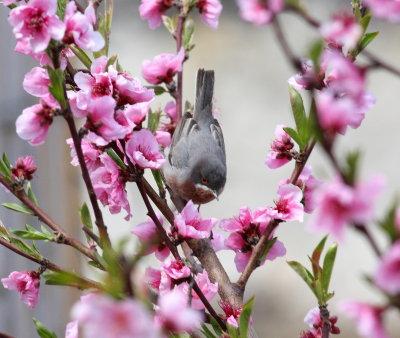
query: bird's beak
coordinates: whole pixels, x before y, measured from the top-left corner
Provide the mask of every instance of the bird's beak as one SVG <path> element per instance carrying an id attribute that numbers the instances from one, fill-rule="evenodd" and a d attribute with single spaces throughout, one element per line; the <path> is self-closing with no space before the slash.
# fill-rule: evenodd
<path id="1" fill-rule="evenodd" d="M 212 190 L 212 192 L 216 200 L 219 201 L 218 195 L 216 191 Z"/>

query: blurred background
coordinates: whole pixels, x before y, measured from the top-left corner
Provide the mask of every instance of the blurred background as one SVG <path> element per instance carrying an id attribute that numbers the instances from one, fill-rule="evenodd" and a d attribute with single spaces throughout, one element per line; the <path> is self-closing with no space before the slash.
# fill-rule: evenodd
<path id="1" fill-rule="evenodd" d="M 235 2 L 225 0 L 219 28 L 215 32 L 200 22 L 196 11 L 195 49 L 191 53 L 184 72 L 184 99 L 193 102 L 195 77 L 198 68 L 214 69 L 216 73 L 216 104 L 225 139 L 228 165 L 228 182 L 219 202 L 213 202 L 202 207 L 202 216 L 228 218 L 237 214 L 241 206 L 247 205 L 253 209 L 273 204 L 279 181 L 290 176 L 293 163 L 272 171 L 263 164 L 277 124 L 293 125 L 288 97 L 287 80 L 294 73 L 277 44 L 271 27 L 255 27 L 240 20 Z M 45 145 L 33 148 L 15 135 L 15 120 L 24 108 L 36 102 L 22 89 L 23 76 L 36 64 L 28 57 L 14 53 L 15 40 L 7 21 L 8 9 L 0 7 L 0 40 L 2 44 L 0 63 L 0 151 L 8 153 L 11 160 L 15 161 L 19 155 L 32 154 L 38 159 L 39 170 L 33 184 L 42 207 L 67 230 L 79 236 L 81 226 L 76 212 L 87 196 L 82 186 L 77 169 L 69 165 L 69 151 L 65 143 L 67 136 L 63 119 L 55 119 Z M 254 272 L 247 287 L 246 300 L 256 294 L 254 321 L 259 337 L 280 338 L 298 337 L 300 331 L 306 329 L 303 319 L 308 310 L 316 305 L 312 293 L 298 276 L 286 265 L 286 260 L 296 260 L 308 265 L 307 257 L 323 235 L 309 234 L 305 229 L 308 217 L 303 224 L 292 222 L 280 225 L 277 234 L 287 249 L 287 256 L 268 263 Z M 374 173 L 383 173 L 387 178 L 386 189 L 377 202 L 377 216 L 381 217 L 400 188 L 400 158 L 398 147 L 400 143 L 398 94 L 400 86 L 400 79 L 384 71 L 372 71 L 368 77 L 370 90 L 377 98 L 376 106 L 368 112 L 362 126 L 357 130 L 349 129 L 345 137 L 340 138 L 336 150 L 339 157 L 351 150 L 362 149 L 361 176 L 367 178 Z M 115 6 L 110 55 L 117 54 L 122 67 L 140 78 L 141 62 L 163 52 L 175 52 L 175 43 L 162 27 L 152 32 L 138 14 L 139 1 L 115 0 Z M 347 230 L 345 243 L 340 245 L 331 285 L 336 294 L 329 306 L 332 315 L 339 315 L 338 325 L 342 330 L 342 338 L 357 337 L 354 324 L 336 311 L 337 301 L 350 299 L 380 303 L 381 299 L 364 281 L 364 275 L 373 274 L 376 268 L 377 261 L 366 241 L 353 231 Z M 0 288 L 0 331 L 19 337 L 36 337 L 31 317 L 36 317 L 61 337 L 64 333 L 71 306 L 80 295 L 74 290 L 42 285 L 40 302 L 33 311 L 19 301 L 17 293 Z M 399 26 L 373 20 L 369 31 L 379 30 L 380 34 L 369 48 L 388 62 L 400 67 Z M 317 33 L 292 14 L 282 14 L 280 18 L 286 35 L 297 55 L 305 55 L 311 42 L 317 37 Z M 133 185 L 129 191 L 133 217 L 128 223 L 122 217 L 105 214 L 111 237 L 116 241 L 127 235 L 131 227 L 145 220 L 145 208 Z M 68 269 L 82 270 L 78 257 L 70 248 L 44 243 L 42 252 L 53 261 Z M 312 15 L 324 21 L 332 12 L 349 7 L 350 1 L 310 0 L 304 2 Z M 12 270 L 37 269 L 37 266 L 0 247 L 0 277 L 6 277 Z M 316 178 L 323 179 L 331 178 L 332 172 L 322 152 L 317 147 L 310 159 Z M 8 228 L 23 228 L 25 223 L 38 224 L 34 218 L 19 215 L 2 208 L 0 218 Z M 226 251 L 218 253 L 232 280 L 239 278 L 233 262 L 234 253 Z M 400 338 L 399 313 L 390 313 L 386 320 L 392 337 Z M 12 195 L 0 190 L 0 202 L 16 202 Z M 163 106 L 170 99 L 166 97 L 158 97 L 152 107 Z M 388 244 L 378 235 L 379 244 L 383 247 Z M 129 247 L 133 252 L 135 243 L 132 237 Z M 144 264 L 158 264 L 148 258 Z M 371 224 L 371 231 L 376 234 L 375 224 Z"/>

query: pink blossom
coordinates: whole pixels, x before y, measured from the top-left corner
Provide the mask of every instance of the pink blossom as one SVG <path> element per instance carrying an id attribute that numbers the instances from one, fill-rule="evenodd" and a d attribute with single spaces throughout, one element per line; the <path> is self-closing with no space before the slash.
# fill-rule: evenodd
<path id="1" fill-rule="evenodd" d="M 10 290 L 14 290 L 18 291 L 20 298 L 28 307 L 33 308 L 35 307 L 38 301 L 39 297 L 39 289 L 40 281 L 39 276 L 36 272 L 32 271 L 23 271 L 19 272 L 14 270 L 7 278 L 2 278 L 1 281 L 4 287 Z"/>
<path id="2" fill-rule="evenodd" d="M 184 265 L 182 261 L 174 259 L 175 260 L 166 260 L 163 265 L 162 267 L 163 269 L 171 278 L 176 280 L 184 278 L 189 277 L 191 272 L 190 268 L 188 266 Z"/>
<path id="3" fill-rule="evenodd" d="M 148 251 L 147 249 L 146 254 L 155 253 L 156 258 L 160 260 L 160 261 L 164 261 L 169 255 L 170 251 L 168 247 L 163 241 L 159 233 L 155 224 L 152 219 L 148 217 L 147 221 L 140 224 L 131 229 L 131 233 L 135 234 L 138 238 L 148 246 Z M 157 213 L 157 217 L 161 224 L 163 224 L 163 218 L 161 214 Z"/>
<path id="4" fill-rule="evenodd" d="M 171 135 L 169 132 L 160 130 L 157 130 L 155 136 L 158 143 L 163 147 L 168 147 L 171 143 L 172 142 Z"/>
<path id="5" fill-rule="evenodd" d="M 165 329 L 166 331 L 175 333 L 186 332 L 191 332 L 199 328 L 201 325 L 203 318 L 202 314 L 198 311 L 192 309 L 187 306 L 187 295 L 180 290 L 176 288 L 174 290 L 159 296 L 155 320 L 157 324 Z"/>
<path id="6" fill-rule="evenodd" d="M 139 79 L 132 77 L 125 72 L 116 72 L 113 66 L 109 66 L 109 73 L 112 79 L 113 87 L 113 96 L 116 101 L 118 106 L 123 106 L 127 104 L 132 104 L 146 102 L 151 102 L 155 96 L 154 89 L 150 89 L 143 87 Z"/>
<path id="7" fill-rule="evenodd" d="M 173 6 L 173 0 L 142 0 L 141 4 L 139 8 L 140 17 L 143 19 L 148 20 L 149 28 L 153 29 L 157 28 L 161 23 L 162 17 L 167 10 Z"/>
<path id="8" fill-rule="evenodd" d="M 239 216 L 231 219 L 225 219 L 221 221 L 220 228 L 226 231 L 232 232 L 225 241 L 225 247 L 235 251 L 235 264 L 238 271 L 242 272 L 250 257 L 254 247 L 258 242 L 260 238 L 264 233 L 271 219 L 267 212 L 267 209 L 263 208 L 258 209 L 252 212 L 247 206 L 240 208 Z M 268 253 L 265 259 L 261 264 L 265 264 L 265 260 L 273 260 L 286 254 L 286 250 L 280 241 L 276 241 Z M 270 237 L 272 239 L 272 233 Z"/>
<path id="9" fill-rule="evenodd" d="M 344 231 L 346 224 L 351 223 L 360 224 L 364 224 L 373 220 L 374 216 L 374 204 L 377 196 L 383 188 L 384 181 L 382 176 L 376 175 L 366 182 L 356 182 L 353 187 L 345 184 L 338 176 L 329 182 L 322 185 L 316 192 L 316 202 L 319 207 L 312 222 L 308 227 L 310 231 L 314 231 L 318 230 L 327 231 L 334 236 L 340 241 L 343 241 Z"/>
<path id="10" fill-rule="evenodd" d="M 66 31 L 63 40 L 64 44 L 70 44 L 75 43 L 79 47 L 86 50 L 97 51 L 101 50 L 104 46 L 105 42 L 101 34 L 93 29 L 93 25 L 96 23 L 96 19 L 93 4 L 89 3 L 84 13 L 79 12 L 74 1 L 72 1 L 67 4 L 65 12 L 65 17 L 64 21 L 66 26 Z"/>
<path id="11" fill-rule="evenodd" d="M 125 219 L 129 220 L 131 216 L 129 203 L 127 198 L 127 194 L 125 189 L 126 181 L 126 177 L 121 172 L 119 168 L 113 160 L 105 153 L 99 156 L 103 165 L 91 173 L 91 177 L 96 195 L 103 205 L 108 206 L 111 213 L 114 214 L 119 213 L 123 208 L 128 213 Z"/>
<path id="12" fill-rule="evenodd" d="M 324 23 L 320 28 L 320 32 L 323 37 L 328 43 L 332 43 L 337 45 L 342 46 L 347 49 L 355 48 L 362 35 L 362 29 L 352 14 L 348 12 L 343 12 L 341 13 L 336 13 L 330 21 Z"/>
<path id="13" fill-rule="evenodd" d="M 195 280 L 200 289 L 208 301 L 211 302 L 212 300 L 218 292 L 218 283 L 211 283 L 209 279 L 208 274 L 206 270 L 203 271 L 195 276 Z M 204 304 L 200 299 L 196 292 L 190 287 L 188 283 L 185 282 L 177 285 L 175 289 L 181 290 L 184 294 L 188 295 L 191 290 L 192 299 L 191 306 L 197 310 L 201 310 L 205 308 Z"/>
<path id="14" fill-rule="evenodd" d="M 285 126 L 281 125 L 277 125 L 274 133 L 276 138 L 273 142 L 271 146 L 271 151 L 267 155 L 265 163 L 269 168 L 273 169 L 278 168 L 291 161 L 293 157 L 292 151 L 294 144 L 291 138 L 283 129 Z"/>
<path id="15" fill-rule="evenodd" d="M 400 22 L 400 4 L 398 0 L 364 0 L 365 4 L 369 7 L 374 17 L 388 20 L 392 22 L 396 23 Z"/>
<path id="16" fill-rule="evenodd" d="M 165 106 L 164 110 L 167 115 L 171 120 L 172 122 L 176 123 L 176 103 L 173 101 L 169 101 Z"/>
<path id="17" fill-rule="evenodd" d="M 387 292 L 392 294 L 396 294 L 400 293 L 400 239 L 390 247 L 388 251 L 382 258 L 378 268 L 375 274 L 374 280 L 376 285 L 383 290 Z"/>
<path id="18" fill-rule="evenodd" d="M 303 192 L 303 199 L 302 201 L 304 205 L 304 211 L 308 213 L 312 213 L 316 207 L 316 203 L 314 195 L 315 195 L 315 192 L 322 182 L 314 177 L 311 173 L 312 171 L 311 166 L 306 165 L 299 176 L 295 185 L 299 187 Z M 289 179 L 280 181 L 279 185 L 284 185 L 289 183 Z"/>
<path id="19" fill-rule="evenodd" d="M 37 169 L 36 165 L 35 160 L 32 156 L 26 156 L 24 157 L 19 157 L 16 162 L 12 167 L 12 173 L 13 177 L 19 180 L 32 180 L 33 176 Z"/>
<path id="20" fill-rule="evenodd" d="M 21 5 L 11 10 L 8 21 L 14 27 L 13 32 L 18 42 L 22 41 L 25 45 L 26 51 L 24 54 L 43 52 L 47 47 L 51 39 L 60 40 L 63 38 L 65 30 L 65 24 L 56 16 L 57 4 L 57 0 L 30 0 L 27 4 Z"/>
<path id="21" fill-rule="evenodd" d="M 145 307 L 135 300 L 129 299 L 118 301 L 102 294 L 91 293 L 81 297 L 80 301 L 76 303 L 72 309 L 72 317 L 78 321 L 79 325 L 83 330 L 85 338 L 93 338 L 97 337 L 108 338 L 124 337 L 137 338 L 147 337 L 152 338 L 160 337 L 158 329 L 154 327 L 150 313 L 145 308 Z"/>
<path id="22" fill-rule="evenodd" d="M 16 123 L 16 131 L 19 137 L 25 140 L 29 140 L 30 145 L 38 145 L 43 144 L 48 132 L 48 130 L 53 120 L 56 110 L 49 106 L 43 101 L 39 103 L 24 109 L 21 115 L 17 118 Z"/>
<path id="23" fill-rule="evenodd" d="M 214 29 L 218 29 L 218 20 L 223 8 L 223 7 L 219 0 L 197 0 L 196 5 L 196 6 L 199 10 L 201 15 L 201 19 L 205 24 Z"/>
<path id="24" fill-rule="evenodd" d="M 109 142 L 115 140 L 124 138 L 130 131 L 130 127 L 122 124 L 118 123 L 114 117 L 115 113 L 114 109 L 116 105 L 115 101 L 109 96 L 104 96 L 96 99 L 92 104 L 91 111 L 87 116 L 87 120 L 85 124 L 85 128 L 95 133 L 100 136 L 105 140 Z"/>
<path id="25" fill-rule="evenodd" d="M 355 320 L 357 326 L 357 330 L 359 334 L 363 337 L 368 338 L 389 338 L 389 335 L 385 331 L 383 327 L 382 318 L 383 308 L 378 307 L 363 303 L 352 301 L 342 301 L 339 307 L 342 312 L 347 316 Z"/>
<path id="26" fill-rule="evenodd" d="M 278 200 L 275 202 L 276 206 L 268 209 L 269 215 L 274 218 L 286 221 L 298 221 L 302 222 L 304 214 L 304 207 L 301 202 L 303 198 L 303 194 L 300 188 L 292 184 L 286 184 L 278 187 Z"/>
<path id="27" fill-rule="evenodd" d="M 148 82 L 152 84 L 159 84 L 163 82 L 170 83 L 173 79 L 174 75 L 178 72 L 182 71 L 182 66 L 185 56 L 185 52 L 182 47 L 178 53 L 178 54 L 165 53 L 158 55 L 152 60 L 144 60 L 142 63 L 142 75 L 144 79 Z"/>
<path id="28" fill-rule="evenodd" d="M 371 94 L 367 93 L 364 88 L 366 84 L 364 72 L 341 53 L 336 50 L 326 50 L 322 57 L 324 66 L 329 72 L 325 80 L 326 87 L 317 93 L 316 100 L 317 110 L 319 122 L 324 131 L 334 135 L 336 133 L 345 134 L 347 127 L 358 128 L 365 116 L 365 111 L 372 107 L 374 103 L 374 99 Z"/>
<path id="29" fill-rule="evenodd" d="M 220 232 L 213 230 L 212 234 L 211 245 L 212 247 L 215 252 L 226 249 L 225 244 L 225 238 Z"/>
<path id="30" fill-rule="evenodd" d="M 149 286 L 158 291 L 160 295 L 170 292 L 174 285 L 174 279 L 172 278 L 162 269 L 150 266 L 146 268 L 145 275 L 145 280 Z"/>
<path id="31" fill-rule="evenodd" d="M 269 23 L 274 19 L 275 15 L 282 11 L 284 8 L 284 4 L 283 0 L 236 0 L 239 7 L 240 13 L 241 18 L 245 21 L 252 23 L 258 26 L 265 25 Z"/>
<path id="32" fill-rule="evenodd" d="M 2 2 L 4 6 L 8 6 L 20 0 L 3 0 Z"/>
<path id="33" fill-rule="evenodd" d="M 66 327 L 65 338 L 79 338 L 78 325 L 78 321 L 76 320 L 68 323 Z"/>
<path id="34" fill-rule="evenodd" d="M 289 78 L 288 82 L 290 86 L 297 90 L 305 89 L 307 90 L 316 89 L 320 89 L 326 85 L 323 82 L 325 75 L 325 71 L 321 66 L 317 74 L 312 60 L 303 58 L 299 61 L 301 61 L 301 71 L 295 75 Z"/>
<path id="35" fill-rule="evenodd" d="M 139 102 L 141 103 L 132 104 L 128 104 L 126 107 L 124 112 L 128 119 L 137 125 L 140 125 L 146 117 L 150 109 L 150 107 L 149 102 Z"/>
<path id="36" fill-rule="evenodd" d="M 176 231 L 179 237 L 186 238 L 210 238 L 211 232 L 217 221 L 214 217 L 209 219 L 203 218 L 202 219 L 198 210 L 191 200 L 190 200 L 183 209 L 181 213 L 175 215 L 174 224 L 174 231 Z"/>
<path id="37" fill-rule="evenodd" d="M 50 86 L 51 82 L 47 70 L 41 67 L 34 67 L 31 71 L 26 74 L 24 78 L 23 85 L 24 89 L 31 95 L 38 97 L 45 97 L 50 95 L 48 87 Z"/>
<path id="38" fill-rule="evenodd" d="M 100 156 L 103 152 L 100 147 L 96 146 L 94 143 L 90 142 L 84 137 L 81 142 L 82 151 L 83 153 L 85 162 L 89 172 L 92 172 L 103 165 Z M 71 164 L 74 166 L 80 166 L 79 162 L 74 145 L 72 138 L 65 140 L 71 149 L 71 158 L 72 156 Z"/>
<path id="39" fill-rule="evenodd" d="M 159 148 L 156 138 L 149 130 L 143 129 L 141 131 L 135 132 L 126 144 L 126 153 L 130 160 L 135 164 L 141 168 L 146 168 L 157 169 L 161 168 L 164 164 L 166 160 L 162 154 L 158 152 Z"/>

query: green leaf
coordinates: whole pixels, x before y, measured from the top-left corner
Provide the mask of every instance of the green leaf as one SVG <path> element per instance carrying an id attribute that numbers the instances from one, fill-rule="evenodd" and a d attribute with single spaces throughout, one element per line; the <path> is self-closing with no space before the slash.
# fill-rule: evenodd
<path id="1" fill-rule="evenodd" d="M 343 170 L 343 172 L 346 182 L 347 183 L 351 185 L 352 184 L 356 181 L 358 171 L 358 167 L 359 159 L 361 154 L 360 151 L 356 150 L 356 151 L 351 152 L 346 155 L 346 166 Z"/>
<path id="2" fill-rule="evenodd" d="M 32 190 L 31 185 L 30 181 L 29 183 L 28 181 L 26 188 L 26 192 L 29 199 L 36 205 L 38 205 L 38 201 L 35 195 Z"/>
<path id="3" fill-rule="evenodd" d="M 111 56 L 107 62 L 106 66 L 106 70 L 108 70 L 108 67 L 114 64 L 117 60 L 117 55 L 113 55 L 112 58 Z"/>
<path id="4" fill-rule="evenodd" d="M 40 321 L 35 318 L 32 318 L 33 321 L 35 325 L 38 335 L 42 338 L 57 338 L 57 335 L 53 332 L 46 328 Z"/>
<path id="5" fill-rule="evenodd" d="M 41 226 L 41 231 L 46 235 L 50 237 L 55 235 L 54 234 L 50 232 L 47 228 L 42 225 Z"/>
<path id="6" fill-rule="evenodd" d="M 158 96 L 168 91 L 162 86 L 144 86 L 149 89 L 153 89 L 156 96 Z"/>
<path id="7" fill-rule="evenodd" d="M 318 279 L 312 283 L 312 285 L 313 289 L 318 301 L 318 304 L 321 306 L 325 304 L 326 303 L 324 295 L 324 293 L 321 281 Z"/>
<path id="8" fill-rule="evenodd" d="M 286 128 L 283 128 L 286 133 L 298 144 L 301 149 L 305 146 L 302 141 L 302 140 L 298 134 L 297 131 L 292 128 L 288 127 L 284 127 Z"/>
<path id="9" fill-rule="evenodd" d="M 0 219 L 0 237 L 5 238 L 3 239 L 9 240 L 10 235 L 7 230 L 3 223 L 2 223 Z"/>
<path id="10" fill-rule="evenodd" d="M 106 152 L 111 159 L 122 169 L 125 170 L 127 169 L 127 167 L 123 161 L 112 148 L 108 148 L 107 147 Z"/>
<path id="11" fill-rule="evenodd" d="M 86 203 L 83 203 L 82 207 L 79 210 L 80 217 L 83 225 L 84 225 L 91 230 L 93 229 L 93 225 L 89 209 Z"/>
<path id="12" fill-rule="evenodd" d="M 58 0 L 57 3 L 57 8 L 58 6 L 57 12 L 57 16 L 62 20 L 64 20 L 66 6 L 68 2 L 68 0 Z"/>
<path id="13" fill-rule="evenodd" d="M 86 68 L 90 70 L 92 62 L 92 61 L 88 55 L 80 48 L 79 47 L 74 45 L 70 45 L 69 47 L 73 52 L 75 55 L 81 62 Z"/>
<path id="14" fill-rule="evenodd" d="M 11 243 L 19 249 L 27 254 L 39 259 L 41 259 L 40 253 L 39 256 L 37 252 L 37 251 L 33 249 L 23 241 L 17 238 L 11 237 L 9 239 Z"/>
<path id="15" fill-rule="evenodd" d="M 260 256 L 259 261 L 262 262 L 268 254 L 271 249 L 277 240 L 277 237 L 275 237 L 269 240 L 268 241 L 264 251 Z"/>
<path id="16" fill-rule="evenodd" d="M 191 50 L 193 47 L 194 32 L 194 28 L 195 28 L 193 19 L 190 17 L 188 17 L 185 21 L 183 28 L 183 37 L 182 41 L 184 49 L 187 51 Z"/>
<path id="17" fill-rule="evenodd" d="M 252 311 L 254 304 L 254 297 L 252 297 L 243 307 L 239 320 L 239 326 L 240 336 L 244 338 L 247 338 L 247 335 L 249 327 L 250 319 Z"/>
<path id="18" fill-rule="evenodd" d="M 319 62 L 320 56 L 324 48 L 324 41 L 322 40 L 318 40 L 312 45 L 309 52 L 309 56 L 310 58 L 313 62 L 315 69 L 316 73 L 320 72 L 319 71 Z"/>
<path id="19" fill-rule="evenodd" d="M 400 231 L 397 230 L 395 222 L 396 213 L 398 202 L 394 201 L 387 212 L 386 213 L 383 219 L 379 221 L 378 222 L 379 227 L 385 232 L 391 242 L 394 243 L 400 236 Z"/>
<path id="20" fill-rule="evenodd" d="M 298 262 L 294 261 L 288 261 L 289 266 L 303 279 L 315 295 L 316 295 L 316 292 L 314 288 L 313 283 L 314 281 L 313 276 L 310 271 L 309 271 L 302 265 Z"/>
<path id="21" fill-rule="evenodd" d="M 30 215 L 34 215 L 33 211 L 31 211 L 28 207 L 19 205 L 14 203 L 3 203 L 2 206 L 11 210 L 12 210 L 23 213 Z"/>
<path id="22" fill-rule="evenodd" d="M 319 243 L 315 249 L 314 250 L 312 254 L 311 260 L 313 269 L 314 278 L 317 278 L 317 273 L 320 269 L 319 262 L 321 254 L 323 250 L 328 236 L 325 236 Z"/>
<path id="23" fill-rule="evenodd" d="M 2 158 L 3 162 L 8 169 L 9 169 L 9 173 L 11 174 L 11 166 L 10 162 L 6 153 L 4 152 L 2 156 Z"/>
<path id="24" fill-rule="evenodd" d="M 235 326 L 228 324 L 227 325 L 227 329 L 230 336 L 230 338 L 239 338 L 239 334 L 238 330 Z M 242 337 L 240 338 L 244 338 L 246 337 Z"/>
<path id="25" fill-rule="evenodd" d="M 25 226 L 26 230 L 12 230 L 10 231 L 19 237 L 20 237 L 24 239 L 39 240 L 43 240 L 50 241 L 54 240 L 55 236 L 52 234 L 45 234 L 37 230 L 31 226 L 27 224 Z"/>
<path id="26" fill-rule="evenodd" d="M 202 331 L 201 329 L 202 335 L 203 333 L 205 337 L 210 338 L 219 338 L 213 334 L 208 328 L 205 324 L 202 324 Z"/>
<path id="27" fill-rule="evenodd" d="M 215 318 L 211 316 L 210 319 L 210 323 L 218 337 L 223 334 L 223 332 L 221 328 Z"/>
<path id="28" fill-rule="evenodd" d="M 75 274 L 71 272 L 64 271 L 62 272 L 46 270 L 42 275 L 42 277 L 46 280 L 45 284 L 50 285 L 73 286 L 75 286 L 84 289 L 90 288 L 93 286 Z"/>
<path id="29" fill-rule="evenodd" d="M 165 15 L 162 16 L 162 21 L 164 26 L 170 34 L 175 34 L 175 33 L 177 26 L 177 21 Z"/>
<path id="30" fill-rule="evenodd" d="M 366 48 L 375 38 L 379 33 L 380 32 L 372 32 L 370 33 L 366 33 L 361 40 L 359 47 L 359 52 Z"/>
<path id="31" fill-rule="evenodd" d="M 326 294 L 329 292 L 329 286 L 332 273 L 335 260 L 337 251 L 337 244 L 335 244 L 329 248 L 325 256 L 323 264 L 322 278 L 322 287 Z"/>
<path id="32" fill-rule="evenodd" d="M 164 188 L 164 186 L 160 171 L 161 170 L 156 170 L 152 169 L 151 171 L 155 181 L 159 190 L 163 190 Z"/>
<path id="33" fill-rule="evenodd" d="M 300 135 L 303 129 L 304 129 L 307 122 L 307 117 L 305 111 L 302 97 L 298 91 L 291 86 L 289 86 L 289 91 L 290 101 L 295 122 L 297 131 Z"/>
<path id="34" fill-rule="evenodd" d="M 50 83 L 49 90 L 50 92 L 56 100 L 60 103 L 61 107 L 65 108 L 67 104 L 66 99 L 64 93 L 64 72 L 61 68 L 55 69 L 51 68 L 53 67 L 47 66 L 46 68 L 48 72 L 51 84 Z"/>
<path id="35" fill-rule="evenodd" d="M 369 24 L 372 17 L 372 15 L 373 14 L 369 13 L 367 14 L 363 17 L 360 19 L 359 23 L 362 28 L 364 34 L 367 29 Z"/>
<path id="36" fill-rule="evenodd" d="M 6 153 L 3 153 L 2 159 L 0 161 L 0 171 L 5 177 L 10 179 L 11 177 L 12 172 L 10 163 L 7 157 Z"/>
<path id="37" fill-rule="evenodd" d="M 156 111 L 154 112 L 150 110 L 148 114 L 148 129 L 152 131 L 156 131 L 158 128 L 159 123 L 161 114 L 160 115 L 160 111 Z"/>

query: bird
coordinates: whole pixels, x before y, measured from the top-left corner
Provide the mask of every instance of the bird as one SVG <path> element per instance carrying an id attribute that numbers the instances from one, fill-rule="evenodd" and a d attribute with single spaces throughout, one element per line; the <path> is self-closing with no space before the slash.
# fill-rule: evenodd
<path id="1" fill-rule="evenodd" d="M 227 173 L 225 145 L 222 130 L 218 122 L 213 115 L 214 70 L 199 69 L 197 74 L 196 97 L 194 108 L 194 113 L 186 112 L 178 124 L 173 136 L 166 163 L 163 168 L 163 175 L 170 192 L 186 202 L 190 200 L 195 204 L 204 204 L 218 198 L 225 186 Z"/>

